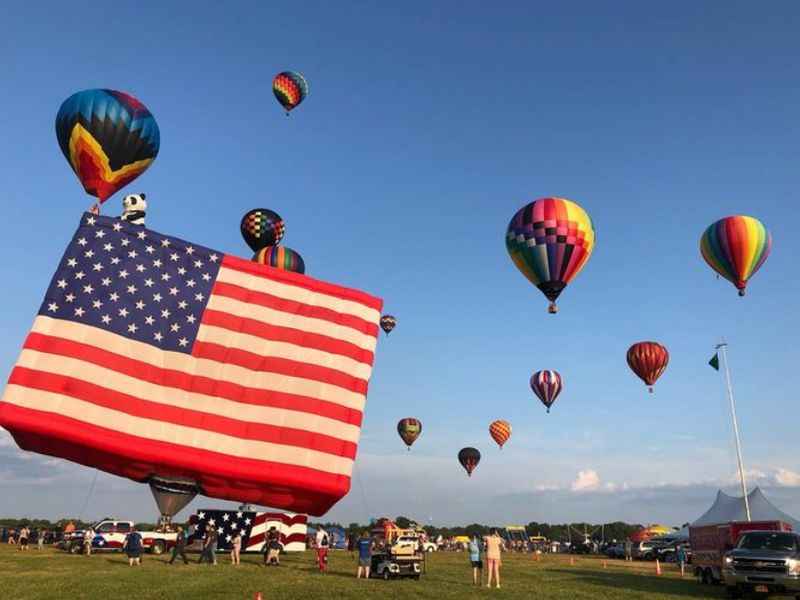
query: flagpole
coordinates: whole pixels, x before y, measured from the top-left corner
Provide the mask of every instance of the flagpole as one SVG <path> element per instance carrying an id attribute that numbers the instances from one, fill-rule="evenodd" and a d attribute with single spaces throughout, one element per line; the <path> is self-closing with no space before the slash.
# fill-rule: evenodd
<path id="1" fill-rule="evenodd" d="M 735 438 L 739 474 L 742 490 L 746 513 L 747 521 L 751 521 L 751 517 L 743 464 L 741 445 L 731 380 L 726 348 L 727 344 L 724 342 L 716 346 L 716 350 L 721 350 L 725 372 L 726 381 Z"/>

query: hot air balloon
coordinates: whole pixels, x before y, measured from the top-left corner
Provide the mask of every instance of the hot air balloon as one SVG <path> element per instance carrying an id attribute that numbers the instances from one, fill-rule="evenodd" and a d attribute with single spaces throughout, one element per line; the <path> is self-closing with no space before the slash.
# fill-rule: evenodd
<path id="1" fill-rule="evenodd" d="M 763 264 L 770 254 L 772 242 L 771 234 L 760 221 L 753 217 L 740 215 L 725 217 L 714 223 L 706 229 L 700 240 L 700 249 L 703 257 L 710 267 L 735 285 L 740 296 L 744 296 L 747 283 Z"/>
<path id="2" fill-rule="evenodd" d="M 595 244 L 595 234 L 591 218 L 577 203 L 561 198 L 542 198 L 525 206 L 516 213 L 509 223 L 506 235 L 506 247 L 514 263 L 527 279 L 536 286 L 551 302 L 548 310 L 552 314 L 557 312 L 556 300 L 565 287 L 582 269 L 591 255 Z"/>
<path id="3" fill-rule="evenodd" d="M 458 454 L 458 460 L 470 477 L 474 469 L 476 468 L 480 461 L 481 456 L 478 450 L 472 447 L 467 447 L 460 450 Z"/>
<path id="4" fill-rule="evenodd" d="M 253 261 L 280 269 L 303 274 L 305 273 L 305 266 L 304 261 L 298 252 L 284 246 L 271 246 L 260 249 L 253 257 Z"/>
<path id="5" fill-rule="evenodd" d="M 380 326 L 384 331 L 388 335 L 395 327 L 397 323 L 397 319 L 391 315 L 383 315 L 380 319 Z"/>
<path id="6" fill-rule="evenodd" d="M 512 431 L 510 423 L 504 420 L 495 420 L 490 424 L 489 429 L 490 435 L 502 450 L 503 445 L 507 442 L 511 435 L 511 431 Z"/>
<path id="7" fill-rule="evenodd" d="M 92 89 L 75 93 L 63 102 L 56 117 L 55 128 L 58 142 L 62 152 L 88 194 L 96 196 L 101 204 L 117 191 L 141 175 L 151 164 L 158 154 L 160 143 L 159 128 L 153 116 L 144 104 L 134 97 L 126 93 L 108 89 Z"/>
<path id="8" fill-rule="evenodd" d="M 285 225 L 283 219 L 275 212 L 269 209 L 263 208 L 257 208 L 249 211 L 244 215 L 241 221 L 240 226 L 242 236 L 250 248 L 255 252 L 269 246 L 273 246 L 279 244 L 285 232 Z"/>
<path id="9" fill-rule="evenodd" d="M 398 433 L 405 443 L 410 451 L 412 445 L 420 435 L 422 430 L 422 423 L 418 419 L 412 418 L 405 418 L 398 421 L 397 428 Z"/>
<path id="10" fill-rule="evenodd" d="M 656 342 L 648 341 L 644 341 L 633 344 L 627 351 L 627 362 L 633 372 L 649 386 L 650 393 L 654 392 L 652 386 L 665 370 L 669 361 L 669 354 L 666 348 L 662 345 Z"/>
<path id="11" fill-rule="evenodd" d="M 273 80 L 273 92 L 277 100 L 285 109 L 288 117 L 290 111 L 297 107 L 305 98 L 308 95 L 309 87 L 307 82 L 301 73 L 290 71 L 284 71 L 275 76 Z"/>
<path id="12" fill-rule="evenodd" d="M 546 407 L 549 414 L 550 408 L 560 393 L 563 387 L 563 383 L 561 375 L 557 372 L 552 370 L 542 370 L 534 373 L 530 380 L 530 385 L 532 389 L 537 396 Z"/>

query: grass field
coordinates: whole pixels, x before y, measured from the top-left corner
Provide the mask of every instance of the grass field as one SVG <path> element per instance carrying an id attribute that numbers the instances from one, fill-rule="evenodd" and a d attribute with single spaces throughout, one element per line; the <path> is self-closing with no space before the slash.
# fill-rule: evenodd
<path id="1" fill-rule="evenodd" d="M 124 554 L 96 554 L 90 557 L 71 555 L 49 548 L 21 553 L 13 546 L 1 545 L 0 550 L 0 597 L 4 600 L 49 599 L 200 600 L 214 598 L 252 600 L 256 592 L 262 592 L 264 600 L 293 600 L 387 598 L 426 598 L 443 600 L 459 598 L 580 599 L 655 599 L 720 598 L 724 596 L 722 588 L 700 585 L 689 576 L 681 580 L 674 566 L 666 566 L 662 576 L 656 577 L 653 563 L 628 563 L 609 560 L 605 569 L 601 558 L 577 557 L 573 566 L 565 555 L 544 556 L 538 563 L 530 555 L 504 554 L 502 573 L 502 589 L 477 589 L 471 585 L 471 569 L 463 553 L 435 553 L 429 556 L 426 573 L 420 581 L 355 580 L 355 560 L 345 551 L 332 552 L 329 574 L 323 576 L 316 571 L 311 552 L 283 556 L 281 568 L 259 567 L 258 556 L 245 555 L 239 568 L 231 566 L 226 555 L 219 555 L 219 565 L 167 565 L 165 557 L 144 556 L 142 567 L 129 568 Z"/>

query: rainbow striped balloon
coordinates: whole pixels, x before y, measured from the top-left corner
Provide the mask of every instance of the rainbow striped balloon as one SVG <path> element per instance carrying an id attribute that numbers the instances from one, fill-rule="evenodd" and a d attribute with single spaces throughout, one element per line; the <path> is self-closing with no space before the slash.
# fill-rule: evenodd
<path id="1" fill-rule="evenodd" d="M 772 243 L 771 235 L 764 225 L 757 218 L 741 215 L 736 215 L 721 219 L 707 228 L 700 240 L 700 249 L 703 257 L 712 269 L 734 284 L 739 291 L 739 296 L 744 296 L 747 283 L 763 264 L 770 254 Z"/>
<path id="2" fill-rule="evenodd" d="M 507 251 L 514 263 L 527 279 L 536 286 L 551 301 L 550 312 L 554 314 L 557 310 L 555 302 L 562 291 L 582 269 L 590 257 L 595 244 L 595 231 L 590 217 L 577 203 L 561 198 L 541 198 L 523 207 L 514 216 L 507 227 L 506 240 Z"/>
<path id="3" fill-rule="evenodd" d="M 254 255 L 252 260 L 258 263 L 284 270 L 304 274 L 305 272 L 305 266 L 304 261 L 298 252 L 284 246 L 269 246 L 260 250 Z"/>

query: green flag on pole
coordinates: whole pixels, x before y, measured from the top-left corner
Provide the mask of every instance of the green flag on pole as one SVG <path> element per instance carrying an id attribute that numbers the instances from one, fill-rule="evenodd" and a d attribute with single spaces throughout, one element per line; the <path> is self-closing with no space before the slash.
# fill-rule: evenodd
<path id="1" fill-rule="evenodd" d="M 718 353 L 714 353 L 716 354 L 709 360 L 708 364 L 713 368 L 718 371 L 719 369 L 719 357 Z"/>

